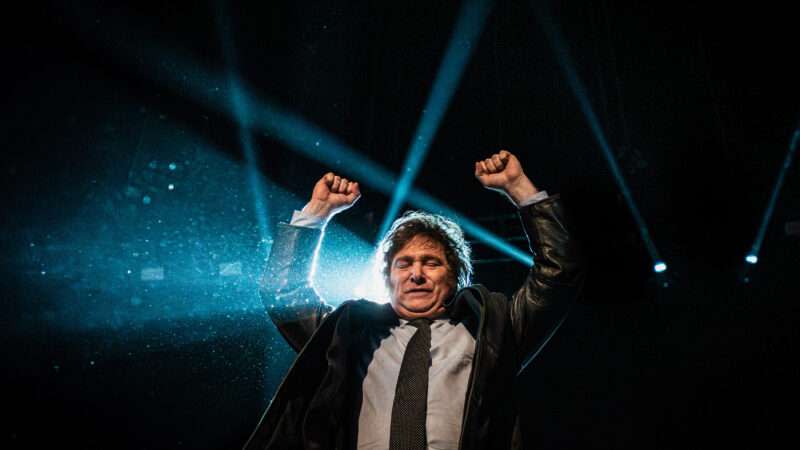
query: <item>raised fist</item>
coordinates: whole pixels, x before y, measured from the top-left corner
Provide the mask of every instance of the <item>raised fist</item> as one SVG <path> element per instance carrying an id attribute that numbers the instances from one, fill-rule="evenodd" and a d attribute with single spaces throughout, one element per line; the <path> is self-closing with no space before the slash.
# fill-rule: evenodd
<path id="1" fill-rule="evenodd" d="M 535 195 L 538 191 L 525 174 L 518 159 L 511 153 L 505 150 L 501 151 L 484 160 L 475 162 L 475 176 L 485 188 L 497 191 L 507 195 L 514 204 L 518 206 L 520 202 L 531 196 Z"/>
<path id="2" fill-rule="evenodd" d="M 309 202 L 303 209 L 303 211 L 314 215 L 328 219 L 334 215 L 351 207 L 361 196 L 358 183 L 351 181 L 329 172 L 322 177 L 315 185 Z"/>

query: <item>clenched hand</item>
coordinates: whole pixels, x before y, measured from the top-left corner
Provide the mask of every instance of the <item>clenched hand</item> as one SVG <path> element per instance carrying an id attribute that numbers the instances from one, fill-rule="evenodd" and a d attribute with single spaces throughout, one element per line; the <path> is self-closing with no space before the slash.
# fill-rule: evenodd
<path id="1" fill-rule="evenodd" d="M 519 161 L 513 154 L 504 149 L 490 157 L 475 163 L 475 176 L 485 188 L 505 194 L 517 207 L 524 200 L 536 194 L 538 190 L 525 174 Z"/>
<path id="2" fill-rule="evenodd" d="M 361 196 L 359 186 L 357 182 L 350 181 L 331 172 L 329 172 L 322 177 L 315 185 L 309 203 L 303 208 L 303 212 L 328 220 L 340 212 L 352 207 Z"/>

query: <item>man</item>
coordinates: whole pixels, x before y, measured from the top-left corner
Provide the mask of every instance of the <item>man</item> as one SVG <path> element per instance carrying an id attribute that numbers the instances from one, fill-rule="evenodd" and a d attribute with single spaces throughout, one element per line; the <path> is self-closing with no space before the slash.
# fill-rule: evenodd
<path id="1" fill-rule="evenodd" d="M 329 173 L 316 183 L 309 203 L 300 211 L 296 211 L 290 225 L 279 225 L 262 284 L 262 296 L 270 316 L 286 340 L 299 353 L 245 449 L 489 449 L 522 448 L 512 380 L 556 330 L 579 291 L 582 278 L 579 257 L 558 197 L 539 191 L 524 173 L 516 156 L 504 150 L 475 164 L 475 176 L 484 187 L 504 194 L 517 207 L 534 256 L 534 266 L 522 286 L 510 300 L 479 285 L 468 285 L 471 273 L 470 252 L 459 226 L 444 217 L 420 212 L 408 213 L 395 222 L 381 244 L 385 263 L 384 274 L 391 302 L 385 305 L 359 300 L 346 302 L 334 310 L 317 295 L 309 280 L 324 226 L 336 214 L 351 207 L 360 197 L 359 184 Z"/>

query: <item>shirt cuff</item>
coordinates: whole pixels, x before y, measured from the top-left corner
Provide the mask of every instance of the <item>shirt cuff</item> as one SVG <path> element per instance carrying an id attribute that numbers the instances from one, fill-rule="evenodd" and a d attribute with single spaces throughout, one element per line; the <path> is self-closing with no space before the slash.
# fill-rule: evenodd
<path id="1" fill-rule="evenodd" d="M 307 228 L 320 229 L 324 229 L 327 222 L 325 219 L 304 212 L 300 210 L 294 210 L 291 220 L 290 225 L 295 226 Z"/>
<path id="2" fill-rule="evenodd" d="M 537 203 L 546 199 L 549 197 L 547 191 L 540 191 L 535 194 L 521 201 L 518 207 L 521 208 Z"/>

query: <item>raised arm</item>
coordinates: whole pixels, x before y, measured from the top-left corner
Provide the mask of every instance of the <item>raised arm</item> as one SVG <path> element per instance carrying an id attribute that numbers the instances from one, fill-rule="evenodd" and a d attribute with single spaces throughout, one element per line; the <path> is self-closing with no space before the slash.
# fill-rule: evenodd
<path id="1" fill-rule="evenodd" d="M 323 229 L 333 216 L 353 206 L 360 196 L 358 183 L 350 181 L 332 173 L 327 173 L 315 184 L 310 200 L 301 211 L 295 213 L 291 224 L 279 224 L 275 233 L 273 247 L 260 281 L 260 295 L 268 314 L 288 343 L 298 352 L 302 348 L 325 317 L 333 309 L 318 294 L 311 283 L 314 261 L 321 239 Z"/>
<path id="2" fill-rule="evenodd" d="M 573 237 L 558 195 L 550 197 L 539 191 L 525 174 L 517 158 L 512 154 L 504 150 L 487 159 L 476 163 L 475 176 L 485 187 L 502 193 L 517 206 L 534 258 L 534 264 L 520 289 L 511 298 L 510 313 L 513 331 L 520 350 L 520 362 L 523 367 L 535 356 L 561 324 L 574 300 L 578 297 L 583 281 L 583 266 L 580 251 Z"/>

